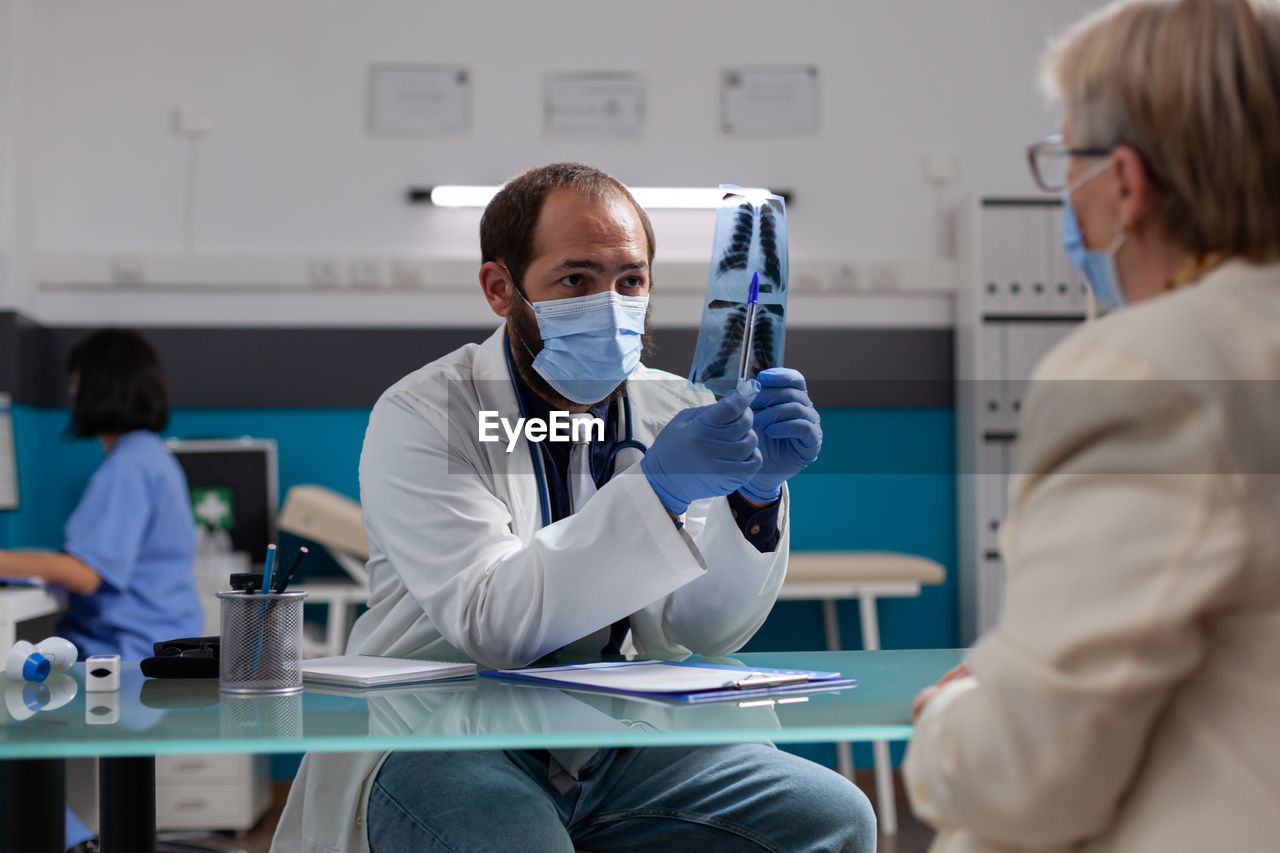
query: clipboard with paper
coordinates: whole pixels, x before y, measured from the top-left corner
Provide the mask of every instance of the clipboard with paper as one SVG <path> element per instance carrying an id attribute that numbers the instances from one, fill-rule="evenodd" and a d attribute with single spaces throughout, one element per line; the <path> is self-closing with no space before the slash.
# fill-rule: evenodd
<path id="1" fill-rule="evenodd" d="M 683 702 L 723 701 L 779 693 L 821 691 L 855 686 L 858 682 L 837 672 L 733 666 L 692 661 L 674 662 L 651 660 L 636 660 L 488 671 L 479 674 L 487 677 L 529 682 L 568 689 L 624 694 Z"/>

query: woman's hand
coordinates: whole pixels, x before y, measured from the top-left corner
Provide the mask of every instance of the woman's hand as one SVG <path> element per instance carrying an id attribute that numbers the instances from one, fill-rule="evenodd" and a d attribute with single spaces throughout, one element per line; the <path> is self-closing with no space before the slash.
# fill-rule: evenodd
<path id="1" fill-rule="evenodd" d="M 101 584 L 101 576 L 93 569 L 74 556 L 60 552 L 14 551 L 0 550 L 0 577 L 7 576 L 29 577 L 36 578 L 46 583 L 62 587 L 71 592 L 83 595 L 94 594 Z"/>
<path id="2" fill-rule="evenodd" d="M 912 701 L 911 717 L 913 724 L 927 704 L 943 686 L 950 682 L 958 679 L 973 676 L 967 664 L 961 663 L 947 672 L 934 685 L 923 689 Z"/>

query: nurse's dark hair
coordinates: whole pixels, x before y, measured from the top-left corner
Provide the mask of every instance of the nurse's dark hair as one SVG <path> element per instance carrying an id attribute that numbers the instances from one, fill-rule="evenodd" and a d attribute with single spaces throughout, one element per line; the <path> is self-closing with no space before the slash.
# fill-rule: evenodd
<path id="1" fill-rule="evenodd" d="M 655 248 L 654 233 L 648 216 L 622 183 L 601 170 L 580 163 L 562 162 L 534 168 L 508 181 L 487 205 L 480 222 L 480 235 L 482 262 L 496 261 L 504 264 L 517 284 L 521 284 L 526 269 L 535 256 L 534 232 L 542 206 L 548 194 L 557 189 L 568 189 L 594 200 L 616 196 L 624 198 L 632 205 L 642 225 L 648 246 L 648 259 L 651 269 Z"/>
<path id="2" fill-rule="evenodd" d="M 79 437 L 119 434 L 139 429 L 160 432 L 168 425 L 169 401 L 159 356 L 153 346 L 137 331 L 113 328 L 96 331 L 79 341 L 70 352 L 67 362 L 68 371 L 75 377 L 71 431 Z"/>

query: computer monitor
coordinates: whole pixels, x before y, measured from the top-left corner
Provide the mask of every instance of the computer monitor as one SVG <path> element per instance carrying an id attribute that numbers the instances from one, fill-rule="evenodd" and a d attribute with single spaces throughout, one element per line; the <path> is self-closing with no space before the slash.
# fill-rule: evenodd
<path id="1" fill-rule="evenodd" d="M 277 448 L 275 440 L 244 437 L 237 439 L 168 440 L 167 445 L 185 471 L 197 522 L 209 528 L 226 530 L 230 537 L 232 550 L 248 553 L 252 564 L 260 565 L 264 560 L 268 544 L 275 542 L 275 522 L 278 494 Z"/>
<path id="2" fill-rule="evenodd" d="M 12 414 L 11 399 L 7 393 L 0 393 L 0 511 L 17 509 L 19 505 L 17 463 Z"/>

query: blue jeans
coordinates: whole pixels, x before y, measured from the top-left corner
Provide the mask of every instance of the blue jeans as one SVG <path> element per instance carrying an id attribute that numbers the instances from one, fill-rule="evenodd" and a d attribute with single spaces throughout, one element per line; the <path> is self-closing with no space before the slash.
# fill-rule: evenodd
<path id="1" fill-rule="evenodd" d="M 575 847 L 593 851 L 778 851 L 875 851 L 877 823 L 869 801 L 857 787 L 831 770 L 763 744 L 602 749 L 579 772 L 579 782 L 562 795 L 548 782 L 547 754 L 540 751 L 473 752 L 397 752 L 388 757 L 374 781 L 368 804 L 368 838 L 374 853 L 397 851 L 574 851 Z"/>

